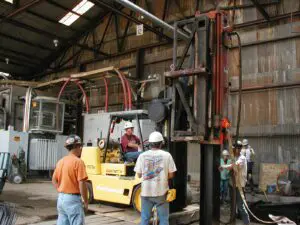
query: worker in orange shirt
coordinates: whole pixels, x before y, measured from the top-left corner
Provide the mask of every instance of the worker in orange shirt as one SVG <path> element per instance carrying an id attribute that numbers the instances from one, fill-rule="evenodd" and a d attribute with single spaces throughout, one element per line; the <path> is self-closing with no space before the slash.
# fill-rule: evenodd
<path id="1" fill-rule="evenodd" d="M 53 175 L 52 182 L 55 187 L 59 193 L 57 202 L 58 218 L 57 225 L 84 225 L 84 209 L 87 210 L 88 209 L 87 188 L 86 184 L 87 176 L 84 162 L 80 158 L 82 150 L 82 145 L 81 138 L 76 135 L 71 135 L 66 139 L 65 146 L 69 150 L 69 154 L 61 159 L 57 164 Z"/>

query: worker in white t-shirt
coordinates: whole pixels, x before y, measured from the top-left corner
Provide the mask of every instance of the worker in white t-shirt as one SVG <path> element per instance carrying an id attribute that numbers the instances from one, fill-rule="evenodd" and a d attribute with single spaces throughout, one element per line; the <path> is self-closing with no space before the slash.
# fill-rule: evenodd
<path id="1" fill-rule="evenodd" d="M 163 150 L 161 150 L 164 141 L 163 137 L 161 133 L 155 131 L 151 133 L 149 137 L 149 141 L 151 149 L 141 154 L 138 159 L 134 170 L 137 173 L 138 177 L 142 178 L 142 189 L 141 196 L 142 200 L 141 219 L 141 225 L 148 225 L 151 218 L 152 210 L 153 207 L 156 206 L 159 219 L 161 225 L 169 225 L 169 203 L 166 201 L 167 193 L 169 189 L 168 181 L 174 177 L 176 171 L 176 167 L 173 159 L 170 153 Z"/>
<path id="2" fill-rule="evenodd" d="M 247 181 L 247 165 L 246 152 L 242 147 L 241 145 L 237 145 L 235 148 L 235 156 L 237 159 L 235 163 L 236 166 L 234 168 L 234 164 L 226 165 L 222 165 L 220 169 L 226 169 L 230 170 L 234 169 L 235 178 L 237 186 L 241 186 L 244 191 Z M 243 202 L 242 197 L 237 187 L 236 190 L 236 201 L 237 207 L 242 219 L 244 224 L 246 225 L 250 224 L 250 219 L 246 208 Z"/>

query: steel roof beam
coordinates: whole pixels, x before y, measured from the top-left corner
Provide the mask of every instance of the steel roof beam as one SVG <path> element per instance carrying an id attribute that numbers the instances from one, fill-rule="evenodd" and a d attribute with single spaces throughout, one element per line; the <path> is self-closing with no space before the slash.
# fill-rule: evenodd
<path id="1" fill-rule="evenodd" d="M 24 57 L 29 58 L 40 61 L 44 60 L 43 59 L 43 58 L 33 55 L 25 53 L 18 51 L 17 51 L 3 47 L 4 46 L 0 46 L 0 52 L 1 50 L 3 51 L 12 53 L 16 55 L 19 55 Z"/>
<path id="2" fill-rule="evenodd" d="M 33 47 L 48 51 L 53 51 L 53 49 L 51 48 L 46 47 L 42 45 L 30 42 L 23 39 L 19 38 L 15 36 L 11 36 L 5 33 L 0 32 L 0 36 L 1 36 L 8 39 L 13 40 L 17 42 L 19 42 L 27 45 Z"/>
<path id="3" fill-rule="evenodd" d="M 137 24 L 143 24 L 146 29 L 150 31 L 151 31 L 159 36 L 164 38 L 169 41 L 173 40 L 172 39 L 172 38 L 164 34 L 158 30 L 150 26 L 144 22 L 142 21 L 140 21 L 116 8 L 100 0 L 90 0 L 97 5 L 97 6 L 106 8 L 111 11 L 120 15 L 133 22 Z"/>
<path id="4" fill-rule="evenodd" d="M 173 38 L 173 33 L 175 30 L 175 28 L 169 24 L 159 18 L 148 12 L 142 8 L 132 2 L 128 0 L 115 0 L 115 2 L 117 2 L 122 5 L 138 13 L 139 13 L 151 21 L 158 26 L 172 32 L 172 35 L 169 37 Z M 185 33 L 177 29 L 177 33 L 179 38 L 185 40 L 189 40 L 189 36 Z M 96 0 L 98 1 L 100 0 Z"/>
<path id="5" fill-rule="evenodd" d="M 0 56 L 4 58 L 8 58 L 12 60 L 20 62 L 24 62 L 31 65 L 36 66 L 37 66 L 40 64 L 37 62 L 27 60 L 29 59 L 25 59 L 15 56 L 9 55 L 2 53 L 0 53 Z"/>
<path id="6" fill-rule="evenodd" d="M 71 38 L 69 40 L 66 44 L 61 46 L 57 51 L 53 52 L 50 56 L 45 59 L 43 64 L 35 71 L 36 73 L 36 77 L 38 77 L 41 72 L 49 67 L 51 63 L 55 61 L 60 55 L 74 45 L 78 45 L 78 43 L 77 42 L 81 40 L 85 35 L 87 35 L 99 25 L 107 14 L 108 12 L 104 13 L 106 14 L 104 16 L 102 11 L 94 18 L 92 23 L 88 23 L 90 24 L 86 27 L 85 28 L 83 32 L 78 32 Z"/>
<path id="7" fill-rule="evenodd" d="M 34 0 L 30 2 L 29 3 L 24 5 L 10 13 L 0 20 L 0 24 L 4 22 L 4 21 L 13 17 L 21 13 L 27 9 L 31 7 L 36 4 L 41 2 L 41 0 Z"/>
<path id="8" fill-rule="evenodd" d="M 14 25 L 27 30 L 31 31 L 40 35 L 42 35 L 49 38 L 50 39 L 56 39 L 60 40 L 64 42 L 69 42 L 69 39 L 62 37 L 56 35 L 48 32 L 31 26 L 17 21 L 16 20 L 8 19 L 7 22 Z M 89 46 L 76 43 L 75 45 L 76 45 L 86 50 L 92 51 L 94 52 L 95 50 Z M 107 55 L 107 54 L 100 51 L 96 50 L 99 54 Z M 0 15 L 0 18 L 4 17 Z"/>
<path id="9" fill-rule="evenodd" d="M 259 0 L 251 0 L 251 1 L 255 6 L 262 16 L 267 20 L 271 19 L 270 18 L 268 14 L 262 6 L 258 1 Z"/>
<path id="10" fill-rule="evenodd" d="M 60 26 L 64 29 L 67 29 L 71 31 L 72 32 L 77 32 L 81 30 L 77 29 L 76 29 L 70 26 L 66 26 L 58 22 L 58 21 L 51 18 L 47 17 L 46 16 L 35 12 L 31 10 L 28 10 L 25 12 L 36 17 L 43 20 L 47 21 L 47 22 L 55 24 Z"/>
<path id="11" fill-rule="evenodd" d="M 9 60 L 9 64 L 19 66 L 24 68 L 33 69 L 37 66 L 25 64 L 20 62 L 16 62 L 15 60 Z M 0 62 L 5 63 L 6 63 L 5 61 L 6 57 L 4 57 L 0 56 Z"/>

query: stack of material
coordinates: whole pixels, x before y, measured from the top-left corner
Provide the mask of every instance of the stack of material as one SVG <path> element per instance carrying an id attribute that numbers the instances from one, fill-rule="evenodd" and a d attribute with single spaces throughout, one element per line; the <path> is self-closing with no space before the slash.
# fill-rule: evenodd
<path id="1" fill-rule="evenodd" d="M 275 185 L 276 187 L 278 175 L 283 171 L 289 168 L 287 164 L 277 164 L 265 163 L 261 163 L 260 165 L 259 184 L 259 189 L 262 191 L 266 191 L 268 186 L 273 185 Z"/>

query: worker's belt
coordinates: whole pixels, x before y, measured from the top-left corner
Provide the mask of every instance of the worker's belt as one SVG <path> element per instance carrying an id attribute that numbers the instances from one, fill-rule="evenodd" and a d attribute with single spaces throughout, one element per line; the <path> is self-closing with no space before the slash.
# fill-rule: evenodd
<path id="1" fill-rule="evenodd" d="M 79 196 L 82 194 L 78 193 L 65 193 L 61 192 L 62 194 L 66 194 Z"/>

